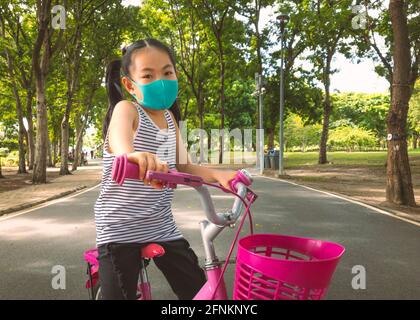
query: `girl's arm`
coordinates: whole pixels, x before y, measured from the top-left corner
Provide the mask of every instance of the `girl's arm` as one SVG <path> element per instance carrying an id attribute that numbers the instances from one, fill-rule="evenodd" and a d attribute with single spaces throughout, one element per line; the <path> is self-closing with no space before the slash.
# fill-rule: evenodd
<path id="1" fill-rule="evenodd" d="M 160 161 L 156 155 L 148 152 L 136 152 L 134 149 L 133 142 L 134 134 L 138 128 L 135 124 L 138 115 L 137 111 L 128 100 L 123 100 L 116 104 L 111 119 L 108 130 L 109 148 L 108 152 L 115 155 L 127 154 L 127 158 L 130 162 L 137 163 L 139 167 L 139 178 L 144 181 L 145 184 L 149 184 L 153 187 L 158 188 L 162 188 L 162 184 L 155 180 L 150 181 L 145 179 L 145 175 L 148 169 L 149 170 L 168 172 L 169 169 L 167 163 Z"/>
<path id="2" fill-rule="evenodd" d="M 230 190 L 229 181 L 235 178 L 236 171 L 230 170 L 221 170 L 213 169 L 203 166 L 192 164 L 190 157 L 183 143 L 182 138 L 180 135 L 178 126 L 171 112 L 171 115 L 176 127 L 176 148 L 177 152 L 176 159 L 176 166 L 177 170 L 183 172 L 202 177 L 204 181 L 209 182 L 219 182 L 223 186 Z"/>

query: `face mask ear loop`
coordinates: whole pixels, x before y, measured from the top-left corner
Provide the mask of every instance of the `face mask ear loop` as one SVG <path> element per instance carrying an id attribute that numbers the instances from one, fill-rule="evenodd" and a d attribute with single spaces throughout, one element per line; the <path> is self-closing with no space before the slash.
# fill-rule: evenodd
<path id="1" fill-rule="evenodd" d="M 135 93 L 132 94 L 130 93 L 136 100 L 140 105 L 143 101 L 140 100 Z M 124 76 L 128 78 L 132 83 L 134 85 L 137 87 L 136 82 L 127 75 L 126 75 L 122 73 L 122 76 Z"/>

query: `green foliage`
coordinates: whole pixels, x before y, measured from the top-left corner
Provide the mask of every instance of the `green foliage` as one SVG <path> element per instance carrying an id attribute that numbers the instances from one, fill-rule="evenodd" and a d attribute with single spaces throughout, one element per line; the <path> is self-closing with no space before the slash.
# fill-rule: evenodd
<path id="1" fill-rule="evenodd" d="M 385 139 L 386 135 L 386 118 L 389 108 L 390 102 L 390 98 L 388 94 L 375 94 L 353 93 L 343 93 L 341 94 L 334 94 L 332 97 L 334 106 L 331 121 L 331 128 L 342 126 L 342 125 L 355 126 L 372 131 L 381 140 Z"/>
<path id="2" fill-rule="evenodd" d="M 231 85 L 227 88 L 226 92 L 226 96 L 227 100 L 226 105 L 227 127 L 229 130 L 237 128 L 251 128 L 253 124 L 252 120 L 256 112 L 256 99 L 250 96 L 254 89 L 254 84 L 252 80 L 244 81 L 238 80 L 234 80 Z"/>
<path id="3" fill-rule="evenodd" d="M 18 151 L 16 151 L 8 152 L 8 149 L 6 148 L 7 151 L 6 152 L 2 152 L 2 148 L 0 148 L 0 158 L 2 162 L 1 165 L 4 166 L 10 166 L 8 167 L 18 166 L 19 160 L 19 155 Z"/>
<path id="4" fill-rule="evenodd" d="M 373 148 L 376 146 L 377 142 L 376 136 L 370 131 L 362 128 L 346 126 L 340 126 L 330 131 L 327 145 L 333 150 L 359 151 Z"/>
<path id="5" fill-rule="evenodd" d="M 296 114 L 289 114 L 285 121 L 284 130 L 284 135 L 286 150 L 295 151 L 304 151 L 314 150 L 314 144 L 315 148 L 319 141 L 322 128 L 322 126 L 318 124 L 312 125 L 305 125 L 304 122 L 300 116 Z"/>
<path id="6" fill-rule="evenodd" d="M 9 153 L 9 149 L 5 147 L 1 147 L 0 150 L 0 157 L 6 157 Z"/>
<path id="7" fill-rule="evenodd" d="M 409 129 L 413 135 L 414 134 L 420 135 L 420 80 L 418 80 L 415 85 L 413 94 L 411 98 L 409 107 L 408 116 L 408 121 Z"/>

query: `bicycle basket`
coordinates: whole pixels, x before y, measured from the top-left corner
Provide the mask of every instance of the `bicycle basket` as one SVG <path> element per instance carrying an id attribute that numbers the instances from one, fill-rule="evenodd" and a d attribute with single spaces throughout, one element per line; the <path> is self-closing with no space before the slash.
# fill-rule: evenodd
<path id="1" fill-rule="evenodd" d="M 258 234 L 245 237 L 239 240 L 235 276 L 233 299 L 238 300 L 318 300 L 323 298 L 326 294 L 331 279 L 338 263 L 345 250 L 341 245 L 334 243 L 320 240 L 283 235 L 263 234 Z"/>

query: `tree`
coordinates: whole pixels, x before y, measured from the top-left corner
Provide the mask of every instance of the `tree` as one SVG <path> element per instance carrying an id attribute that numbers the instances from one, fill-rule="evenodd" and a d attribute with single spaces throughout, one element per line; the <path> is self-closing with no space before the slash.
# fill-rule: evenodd
<path id="1" fill-rule="evenodd" d="M 334 55 L 338 52 L 345 54 L 349 52 L 349 46 L 345 40 L 349 36 L 351 25 L 352 12 L 351 11 L 351 1 L 342 1 L 338 4 L 333 1 L 324 1 L 319 0 L 315 1 L 303 1 L 308 15 L 307 27 L 303 30 L 306 34 L 307 44 L 311 52 L 308 57 L 312 62 L 324 89 L 323 114 L 323 127 L 321 137 L 318 163 L 323 164 L 327 163 L 327 147 L 329 124 L 332 108 L 330 92 L 330 76 L 335 71 L 332 66 L 332 62 Z"/>
<path id="2" fill-rule="evenodd" d="M 35 157 L 32 181 L 34 183 L 46 183 L 46 176 L 48 132 L 48 126 L 47 103 L 45 93 L 45 86 L 46 80 L 53 55 L 61 43 L 63 29 L 60 29 L 57 39 L 53 40 L 54 31 L 51 24 L 51 0 L 37 0 L 36 4 L 37 30 L 37 35 L 33 51 L 32 60 L 36 86 L 37 122 L 37 129 L 36 142 Z"/>
<path id="3" fill-rule="evenodd" d="M 415 206 L 415 201 L 408 155 L 406 135 L 407 118 L 409 102 L 412 94 L 415 81 L 418 76 L 418 69 L 420 61 L 420 42 L 417 38 L 417 47 L 411 48 L 410 43 L 407 16 L 407 1 L 399 0 L 390 0 L 389 9 L 391 20 L 393 39 L 393 59 L 391 105 L 387 119 L 388 131 L 392 138 L 388 140 L 387 175 L 387 183 L 386 194 L 387 200 L 393 203 L 406 205 Z M 411 49 L 415 50 L 415 58 L 413 64 L 411 62 Z"/>
<path id="4" fill-rule="evenodd" d="M 16 113 L 19 129 L 18 133 L 19 147 L 19 165 L 18 172 L 22 173 L 26 172 L 25 161 L 25 149 L 24 140 L 27 139 L 28 164 L 30 171 L 33 167 L 34 155 L 34 136 L 32 114 L 32 103 L 34 91 L 33 72 L 31 60 L 32 48 L 32 44 L 31 25 L 33 25 L 33 17 L 31 14 L 30 7 L 20 6 L 15 2 L 13 8 L 5 4 L 0 6 L 0 11 L 1 35 L 3 50 L 3 55 L 7 65 L 8 73 L 7 81 L 12 89 L 16 103 Z M 23 122 L 24 116 L 27 122 L 27 130 Z"/>
<path id="5" fill-rule="evenodd" d="M 220 87 L 219 91 L 221 123 L 220 124 L 221 133 L 220 138 L 220 144 L 219 163 L 223 162 L 224 137 L 225 119 L 225 77 L 226 61 L 225 52 L 226 42 L 225 38 L 226 28 L 229 19 L 233 19 L 234 12 L 233 8 L 235 1 L 230 0 L 221 2 L 213 0 L 200 0 L 198 1 L 194 1 L 195 5 L 195 10 L 200 17 L 202 22 L 208 25 L 215 39 L 216 46 L 215 53 L 217 54 L 219 65 Z"/>
<path id="6" fill-rule="evenodd" d="M 75 1 L 71 1 L 71 8 L 74 19 L 72 19 L 72 26 L 65 34 L 65 42 L 66 44 L 63 49 L 65 71 L 67 88 L 66 93 L 66 97 L 67 99 L 65 109 L 61 123 L 61 152 L 60 175 L 65 175 L 70 174 L 68 167 L 69 132 L 69 124 L 70 114 L 73 104 L 73 100 L 79 85 L 79 72 L 81 59 L 82 41 L 82 35 L 83 23 L 85 18 L 83 14 L 87 11 L 83 0 L 77 0 Z"/>
<path id="7" fill-rule="evenodd" d="M 192 93 L 195 98 L 198 111 L 200 131 L 200 163 L 208 161 L 204 158 L 204 138 L 203 134 L 204 126 L 204 103 L 205 85 L 209 80 L 205 75 L 208 68 L 208 58 L 206 59 L 206 48 L 204 40 L 206 36 L 203 26 L 198 17 L 191 0 L 185 1 L 177 1 L 169 0 L 172 16 L 174 29 L 178 31 L 177 41 L 172 40 L 173 46 L 178 43 L 179 54 L 178 64 L 186 77 Z M 188 99 L 184 112 L 183 119 L 186 119 L 188 108 Z"/>
<path id="8" fill-rule="evenodd" d="M 22 107 L 21 99 L 19 93 L 19 89 L 15 74 L 15 62 L 12 56 L 11 52 L 4 41 L 4 48 L 3 53 L 5 58 L 7 62 L 8 73 L 13 93 L 15 97 L 16 103 L 16 112 L 18 120 L 19 128 L 18 140 L 19 144 L 19 158 L 18 173 L 26 173 L 25 156 L 24 138 L 25 134 L 25 130 L 23 122 L 23 118 Z M 8 39 L 7 38 L 6 33 L 6 23 L 3 18 L 0 18 L 1 28 L 0 34 L 4 40 Z"/>
<path id="9" fill-rule="evenodd" d="M 77 91 L 76 112 L 74 112 L 74 121 L 76 142 L 74 158 L 71 171 L 75 171 L 80 164 L 80 155 L 82 151 L 83 141 L 84 134 L 88 125 L 92 120 L 93 117 L 99 116 L 97 110 L 94 105 L 95 97 L 101 86 L 105 72 L 105 67 L 108 61 L 115 55 L 115 51 L 119 48 L 123 40 L 124 32 L 130 24 L 135 22 L 128 18 L 131 9 L 123 9 L 121 5 L 115 0 L 113 4 L 108 1 L 107 8 L 100 11 L 93 11 L 92 14 L 87 14 L 90 18 L 89 23 L 85 22 L 84 31 L 82 39 L 83 45 L 83 55 L 80 62 L 81 84 Z M 99 20 L 100 22 L 95 24 L 90 23 L 94 20 Z"/>
<path id="10" fill-rule="evenodd" d="M 308 46 L 305 32 L 303 32 L 307 26 L 307 3 L 300 0 L 290 0 L 286 1 L 277 1 L 279 8 L 278 14 L 285 14 L 289 15 L 289 21 L 285 29 L 283 55 L 284 53 L 284 70 L 285 108 L 286 115 L 290 111 L 295 112 L 309 119 L 314 119 L 314 111 L 317 107 L 319 103 L 317 97 L 319 93 L 315 88 L 312 75 L 304 70 L 298 60 Z M 268 148 L 274 148 L 274 137 L 276 133 L 276 126 L 279 120 L 279 91 L 280 65 L 276 68 L 275 77 L 268 78 L 269 86 L 268 98 L 270 102 L 267 107 L 268 111 L 267 121 L 265 125 L 268 133 Z M 274 34 L 276 38 L 275 42 L 267 41 L 268 47 L 272 47 L 281 42 L 281 30 L 279 26 L 279 21 L 276 19 L 270 23 L 269 32 Z M 281 58 L 282 50 L 275 50 L 270 58 L 270 66 L 276 66 Z"/>
<path id="11" fill-rule="evenodd" d="M 420 23 L 417 15 L 419 4 L 418 0 L 391 0 L 387 9 L 382 1 L 363 1 L 367 18 L 366 28 L 362 30 L 364 43 L 359 44 L 360 50 L 377 62 L 376 72 L 387 79 L 390 85 L 390 91 L 391 101 L 387 117 L 387 133 L 391 139 L 387 141 L 387 174 L 386 195 L 387 201 L 396 204 L 415 206 L 415 202 L 407 146 L 407 119 L 409 102 L 413 92 L 415 82 L 418 77 L 418 73 L 420 61 L 420 46 L 419 37 Z M 381 47 L 378 42 L 378 37 L 382 39 L 384 43 Z M 369 15 L 369 12 L 379 12 L 378 16 Z"/>

